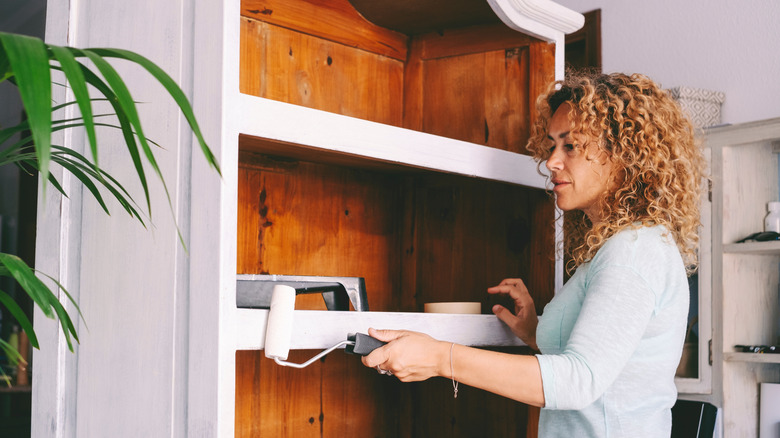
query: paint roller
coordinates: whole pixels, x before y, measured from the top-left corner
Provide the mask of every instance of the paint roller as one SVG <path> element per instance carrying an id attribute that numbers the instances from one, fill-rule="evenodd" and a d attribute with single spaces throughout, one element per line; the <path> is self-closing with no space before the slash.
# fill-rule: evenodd
<path id="1" fill-rule="evenodd" d="M 265 345 L 265 356 L 274 360 L 279 365 L 297 368 L 304 368 L 337 348 L 344 347 L 347 353 L 365 356 L 386 343 L 365 334 L 359 333 L 349 334 L 345 340 L 323 351 L 302 364 L 286 362 L 291 345 L 292 329 L 296 292 L 295 288 L 287 285 L 277 284 L 273 289 L 266 330 Z"/>

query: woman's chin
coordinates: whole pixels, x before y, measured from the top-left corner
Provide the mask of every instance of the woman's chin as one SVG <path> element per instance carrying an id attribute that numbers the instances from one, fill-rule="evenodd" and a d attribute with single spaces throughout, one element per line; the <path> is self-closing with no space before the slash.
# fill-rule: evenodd
<path id="1" fill-rule="evenodd" d="M 560 198 L 556 198 L 556 204 L 557 208 L 565 212 L 572 210 L 572 207 L 564 201 L 561 201 Z"/>

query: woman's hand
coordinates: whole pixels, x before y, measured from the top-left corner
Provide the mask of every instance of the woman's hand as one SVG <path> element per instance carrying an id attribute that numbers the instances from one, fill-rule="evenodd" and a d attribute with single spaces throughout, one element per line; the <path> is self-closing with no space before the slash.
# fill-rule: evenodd
<path id="1" fill-rule="evenodd" d="M 503 294 L 508 295 L 513 299 L 515 306 L 514 313 L 510 311 L 501 305 L 495 305 L 492 310 L 494 314 L 506 324 L 512 331 L 517 336 L 533 349 L 538 351 L 536 340 L 536 330 L 538 323 L 538 318 L 533 300 L 529 294 L 525 285 L 521 279 L 505 279 L 497 286 L 491 287 L 487 291 L 492 294 Z"/>
<path id="2" fill-rule="evenodd" d="M 388 371 L 400 380 L 405 382 L 420 381 L 436 376 L 449 376 L 449 368 L 443 367 L 442 363 L 448 364 L 450 344 L 436 340 L 425 334 L 411 331 L 385 330 L 378 330 L 371 328 L 368 334 L 377 339 L 388 343 L 362 358 L 363 365 L 375 368 L 381 371 Z"/>

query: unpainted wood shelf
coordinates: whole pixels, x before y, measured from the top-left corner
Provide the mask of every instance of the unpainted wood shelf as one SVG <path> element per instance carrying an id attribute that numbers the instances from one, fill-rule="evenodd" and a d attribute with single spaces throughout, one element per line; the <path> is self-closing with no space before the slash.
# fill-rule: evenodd
<path id="1" fill-rule="evenodd" d="M 762 363 L 773 363 L 780 364 L 780 354 L 745 353 L 741 352 L 728 352 L 723 355 L 725 361 L 730 362 L 739 362 Z"/>
<path id="2" fill-rule="evenodd" d="M 728 244 L 724 245 L 724 253 L 737 253 L 744 254 L 767 255 L 774 255 L 772 254 L 780 255 L 780 241 L 770 241 L 766 242 L 749 242 Z"/>

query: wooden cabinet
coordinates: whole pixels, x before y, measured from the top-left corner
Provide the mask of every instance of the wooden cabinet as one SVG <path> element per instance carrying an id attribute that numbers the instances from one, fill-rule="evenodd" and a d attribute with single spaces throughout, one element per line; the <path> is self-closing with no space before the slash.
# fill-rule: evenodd
<path id="1" fill-rule="evenodd" d="M 58 45 L 119 47 L 141 52 L 172 74 L 190 96 L 202 130 L 224 170 L 220 179 L 191 148 L 191 139 L 172 107 L 159 102 L 143 71 L 123 73 L 138 100 L 156 102 L 144 108 L 145 134 L 166 147 L 160 165 L 172 194 L 171 204 L 188 248 L 180 247 L 176 225 L 163 219 L 169 200 L 155 191 L 150 202 L 156 206 L 154 233 L 102 213 L 99 206 L 84 202 L 66 179 L 72 198 L 49 197 L 40 211 L 36 267 L 61 279 L 78 301 L 89 325 L 77 352 L 69 355 L 56 325 L 39 315 L 34 321 L 43 346 L 34 358 L 33 436 L 182 436 L 287 435 L 522 435 L 530 416 L 524 406 L 464 388 L 456 402 L 445 379 L 405 386 L 361 366 L 356 358 L 336 352 L 306 370 L 289 370 L 266 362 L 261 352 L 268 311 L 236 307 L 236 273 L 365 276 L 371 312 L 296 311 L 296 317 L 330 335 L 354 321 L 355 330 L 402 319 L 444 338 L 453 324 L 418 313 L 426 300 L 485 299 L 484 288 L 509 275 L 526 276 L 542 303 L 561 282 L 561 264 L 550 259 L 554 213 L 534 161 L 521 153 L 532 116 L 532 102 L 548 80 L 563 76 L 563 36 L 582 25 L 582 16 L 548 1 L 460 0 L 450 2 L 347 0 L 197 0 L 162 12 L 152 0 L 133 3 L 109 1 L 48 2 L 47 41 Z M 471 344 L 482 345 L 488 338 L 503 349 L 515 342 L 491 315 L 474 315 Z M 304 359 L 333 339 L 299 336 L 291 359 Z M 127 151 L 106 149 L 100 161 L 123 170 Z M 301 300 L 300 308 L 321 309 L 319 301 Z M 499 421 L 481 421 L 486 408 Z M 79 136 L 63 140 L 78 149 Z M 153 353 L 154 366 L 143 362 Z"/>
<path id="2" fill-rule="evenodd" d="M 264 1 L 244 0 L 242 4 L 240 89 L 242 93 L 433 134 L 524 154 L 536 98 L 555 77 L 555 45 L 510 29 L 493 14 L 492 20 L 468 16 L 472 9 L 482 11 L 489 6 L 483 1 L 460 2 L 471 9 L 462 11 L 457 27 L 436 21 L 439 10 L 417 11 L 416 20 L 431 23 L 416 26 L 412 35 L 377 26 L 366 20 L 348 0 L 292 1 Z M 410 6 L 402 2 L 385 8 L 393 11 L 371 11 L 380 22 L 393 12 L 402 13 Z M 405 16 L 392 21 L 398 28 L 405 24 Z M 370 8 L 370 2 L 352 2 L 357 5 Z"/>
<path id="3" fill-rule="evenodd" d="M 425 169 L 402 162 L 395 163 L 332 153 L 326 140 L 320 148 L 307 148 L 246 134 L 239 141 L 237 272 L 241 274 L 364 276 L 371 311 L 421 312 L 426 301 L 481 301 L 486 314 L 497 300 L 487 296 L 485 289 L 506 277 L 524 277 L 540 309 L 553 297 L 555 283 L 554 201 L 541 187 L 543 179 L 537 175 L 533 187 L 500 180 L 491 169 L 475 177 L 445 173 L 434 164 Z M 370 136 L 377 122 L 423 138 L 430 133 L 459 148 L 449 148 L 453 156 L 477 149 L 530 163 L 522 154 L 528 137 L 534 99 L 554 77 L 554 45 L 509 29 L 494 16 L 475 25 L 465 16 L 454 29 L 418 25 L 414 34 L 405 34 L 370 23 L 346 0 L 256 2 L 245 0 L 241 8 L 241 92 L 328 113 L 327 117 L 348 116 Z M 264 358 L 262 351 L 238 351 L 236 358 L 236 436 L 296 436 L 321 433 L 325 436 L 456 436 L 525 434 L 529 414 L 526 406 L 471 389 L 453 402 L 449 381 L 435 381 L 404 385 L 364 368 L 358 359 L 335 352 L 304 370 L 284 369 Z M 295 308 L 325 310 L 321 297 L 300 296 Z M 316 350 L 294 351 L 298 363 L 316 354 Z M 484 409 L 505 413 L 499 417 L 471 414 Z M 437 154 L 420 143 L 413 155 Z M 386 22 L 389 11 L 371 11 L 380 22 Z M 300 131 L 313 128 L 301 122 Z"/>

